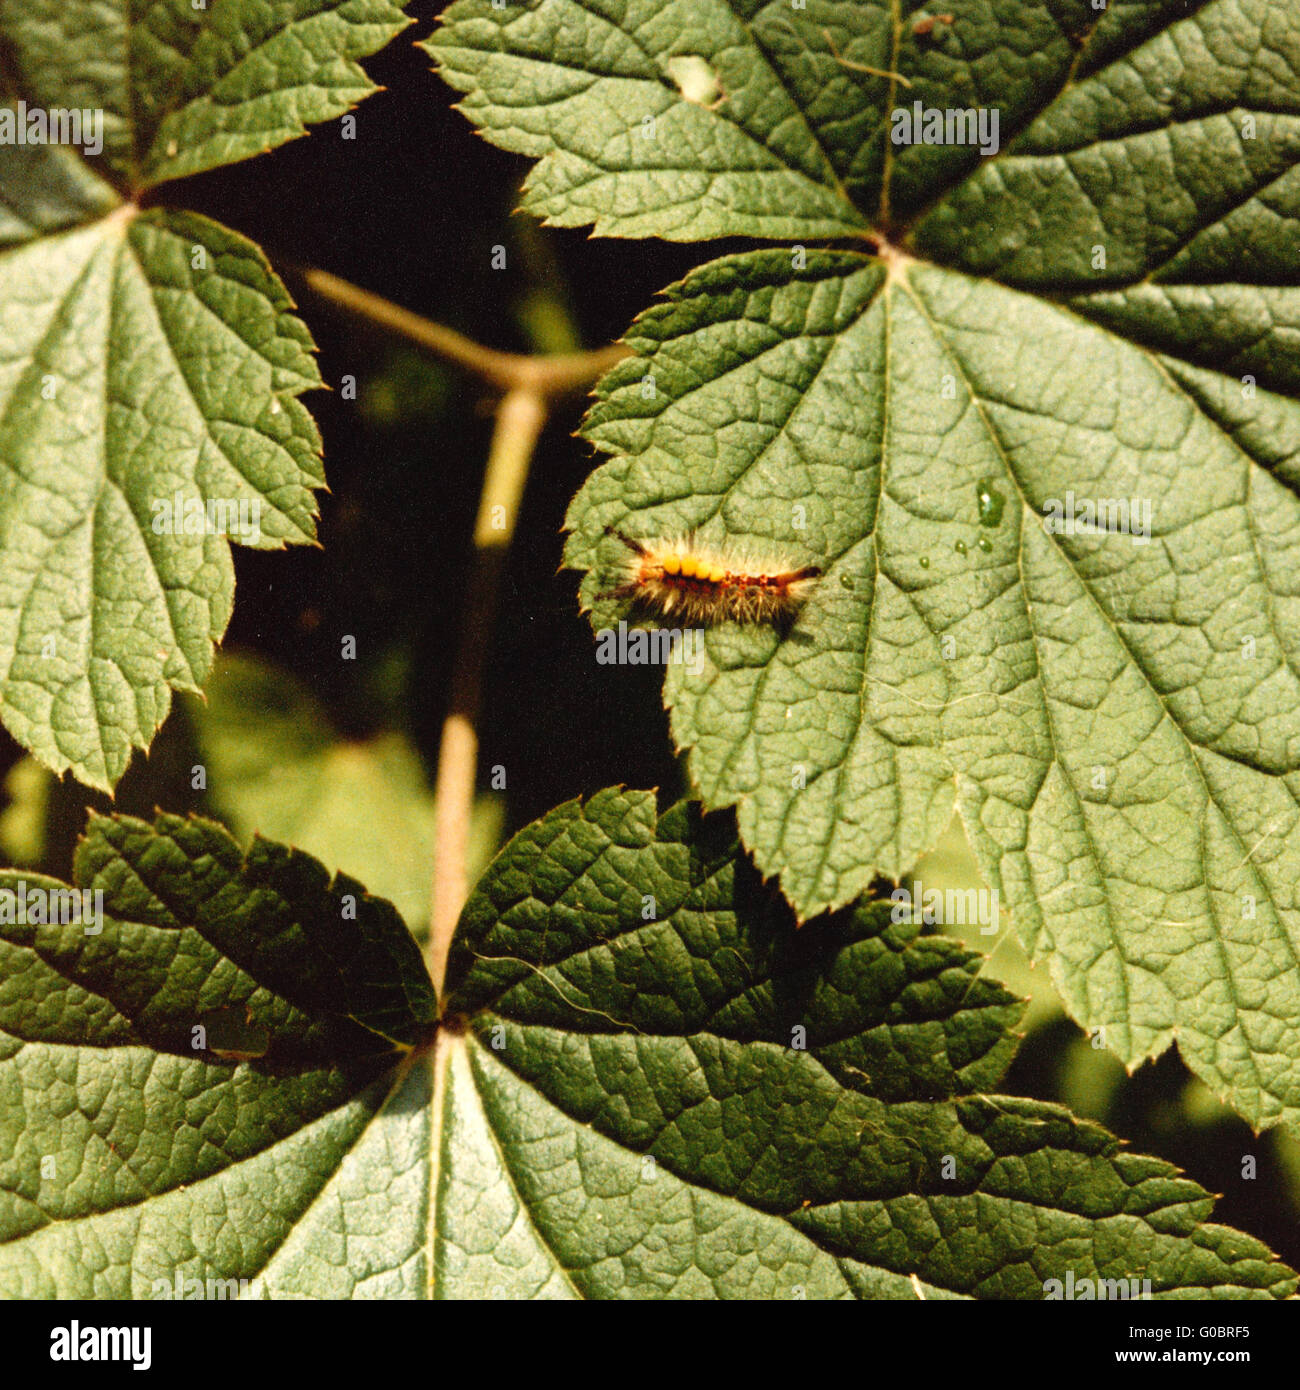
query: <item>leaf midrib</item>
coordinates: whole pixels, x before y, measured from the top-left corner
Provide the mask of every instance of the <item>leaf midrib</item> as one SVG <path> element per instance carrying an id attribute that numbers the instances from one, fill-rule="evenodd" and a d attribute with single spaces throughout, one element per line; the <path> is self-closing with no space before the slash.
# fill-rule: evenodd
<path id="1" fill-rule="evenodd" d="M 823 1233 L 805 1229 L 793 1219 L 801 1214 L 849 1204 L 889 1206 L 906 1198 L 907 1193 L 881 1194 L 853 1199 L 838 1197 L 808 1207 L 800 1204 L 792 1208 L 765 1207 L 705 1182 L 699 1175 L 685 1176 L 664 1158 L 656 1159 L 687 1192 L 700 1191 L 736 1207 L 748 1215 L 778 1221 L 842 1269 L 844 1260 L 896 1277 L 907 1278 L 919 1271 L 859 1259 L 829 1244 Z M 456 1042 L 464 1060 L 465 1080 L 472 1088 L 488 1134 L 519 1208 L 548 1256 L 551 1268 L 560 1273 L 572 1289 L 572 1278 L 533 1217 L 489 1109 L 475 1081 L 469 1048 L 479 1044 L 472 1032 Z M 892 1102 L 866 1096 L 885 1112 L 907 1107 L 951 1107 L 963 1134 L 973 1134 L 957 1112 L 964 1102 L 978 1102 L 1014 1111 L 1023 1118 L 1045 1123 L 1044 1118 L 1023 1113 L 1025 1108 L 1037 1104 L 1022 1097 L 980 1092 L 946 1096 L 933 1102 L 919 1099 Z M 651 1149 L 638 1150 L 598 1126 L 579 1119 L 510 1063 L 509 1049 L 491 1053 L 493 1061 L 511 1074 L 523 1087 L 565 1118 L 575 1129 L 590 1128 L 604 1141 L 631 1156 L 644 1157 Z M 1101 1224 L 1081 1211 L 1024 1196 L 1010 1197 L 997 1192 L 984 1192 L 982 1185 L 986 1175 L 982 1173 L 976 1182 L 952 1196 L 958 1200 L 984 1196 L 1014 1210 L 1061 1215 L 1068 1220 Z M 1121 1208 L 1107 1214 L 1101 1221 L 1122 1224 L 1132 1223 L 1157 1235 L 1161 1233 L 1158 1217 L 1194 1202 L 1207 1200 L 1207 1195 L 1192 1194 L 1173 1202 L 1165 1201 L 1137 1214 Z M 816 1065 L 837 1096 L 862 1093 L 850 1092 L 813 1051 L 804 1055 Z M 980 1297 L 968 1289 L 936 1283 L 933 1275 L 924 1277 L 926 1283 L 945 1292 L 969 1298 Z M 1206 1285 L 1175 1283 L 1160 1292 L 1167 1295 L 1185 1290 L 1206 1291 Z M 702 1036 L 717 1039 L 717 1035 L 697 1033 L 690 1035 L 666 1035 L 675 1041 L 689 1046 Z M 1010 1161 L 1015 1155 L 991 1151 L 990 1166 Z M 769 1047 L 783 1055 L 788 1051 L 781 1044 L 756 1042 L 745 1046 Z M 949 1201 L 947 1193 L 935 1193 L 921 1200 Z M 431 1290 L 434 1246 L 429 1246 Z M 853 1282 L 846 1278 L 846 1292 L 854 1298 Z M 432 1222 L 434 1207 L 431 1202 L 430 1240 L 435 1233 Z M 755 1154 L 755 1165 L 763 1161 L 763 1153 Z M 589 1301 L 588 1296 L 575 1289 L 578 1298 Z M 1172 1173 L 1161 1173 L 1154 1178 L 1173 1177 Z M 1249 1290 L 1258 1286 L 1234 1285 Z"/>

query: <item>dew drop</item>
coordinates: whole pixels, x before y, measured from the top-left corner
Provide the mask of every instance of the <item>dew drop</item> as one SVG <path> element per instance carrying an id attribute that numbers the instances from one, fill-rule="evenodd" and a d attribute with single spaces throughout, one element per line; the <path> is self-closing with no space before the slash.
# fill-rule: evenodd
<path id="1" fill-rule="evenodd" d="M 987 537 L 980 537 L 977 543 L 980 550 L 985 553 L 991 553 L 993 548 L 992 543 Z"/>
<path id="2" fill-rule="evenodd" d="M 963 555 L 967 554 L 967 546 L 964 540 L 958 539 L 955 543 L 954 548 L 958 554 Z"/>
<path id="3" fill-rule="evenodd" d="M 854 581 L 851 575 L 845 574 L 840 576 L 840 583 L 842 587 L 847 590 L 853 590 L 855 586 Z"/>
<path id="4" fill-rule="evenodd" d="M 979 479 L 976 487 L 979 523 L 985 527 L 995 527 L 1000 524 L 1005 506 L 1005 499 L 995 486 L 996 480 L 988 478 Z"/>
<path id="5" fill-rule="evenodd" d="M 920 567 L 927 570 L 930 565 L 930 561 L 928 557 L 923 556 L 919 558 Z"/>

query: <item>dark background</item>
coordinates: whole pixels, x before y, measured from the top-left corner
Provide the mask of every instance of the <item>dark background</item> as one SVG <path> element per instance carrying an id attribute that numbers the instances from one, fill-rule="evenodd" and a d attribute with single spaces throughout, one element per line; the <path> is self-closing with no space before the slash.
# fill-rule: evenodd
<path id="1" fill-rule="evenodd" d="M 429 35 L 438 4 L 422 0 L 408 8 L 418 22 L 366 67 L 385 88 L 356 109 L 356 139 L 344 140 L 338 121 L 264 158 L 165 189 L 168 201 L 209 214 L 259 241 L 284 276 L 319 344 L 322 375 L 336 390 L 307 398 L 323 434 L 331 494 L 322 498 L 321 551 L 237 552 L 239 595 L 228 644 L 256 648 L 307 676 L 346 732 L 361 735 L 380 725 L 406 724 L 433 770 L 455 644 L 466 562 L 491 429 L 491 392 L 456 369 L 440 367 L 314 296 L 292 273 L 295 265 L 323 268 L 495 348 L 532 351 L 525 323 L 530 299 L 543 296 L 568 314 L 579 347 L 616 339 L 658 290 L 708 255 L 699 248 L 588 239 L 586 233 L 545 230 L 513 210 L 528 163 L 488 145 L 451 106 L 455 98 L 413 40 Z M 595 665 L 592 632 L 576 610 L 577 575 L 559 572 L 564 509 L 594 462 L 591 447 L 571 437 L 582 415 L 580 400 L 554 417 L 535 459 L 502 591 L 501 616 L 487 671 L 480 766 L 508 768 L 510 828 L 518 828 L 564 799 L 616 782 L 669 789 L 679 786 L 653 671 Z M 336 389 L 345 373 L 357 376 L 359 401 L 345 403 Z M 341 635 L 357 636 L 358 662 L 339 660 Z M 507 246 L 507 269 L 492 269 L 492 247 Z"/>

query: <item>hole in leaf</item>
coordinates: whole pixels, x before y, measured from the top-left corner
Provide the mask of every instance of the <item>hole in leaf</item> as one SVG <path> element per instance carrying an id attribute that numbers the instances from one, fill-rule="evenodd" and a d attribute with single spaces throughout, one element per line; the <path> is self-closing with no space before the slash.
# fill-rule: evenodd
<path id="1" fill-rule="evenodd" d="M 666 69 L 685 101 L 708 107 L 715 105 L 723 94 L 720 81 L 715 71 L 706 59 L 698 55 L 679 55 L 667 60 Z"/>

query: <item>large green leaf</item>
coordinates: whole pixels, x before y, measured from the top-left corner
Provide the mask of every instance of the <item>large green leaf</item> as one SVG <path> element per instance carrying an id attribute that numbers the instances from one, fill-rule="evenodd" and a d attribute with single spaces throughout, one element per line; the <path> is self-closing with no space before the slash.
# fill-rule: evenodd
<path id="1" fill-rule="evenodd" d="M 1110 1135 L 1054 1106 L 979 1092 L 995 1084 L 1013 1053 L 1018 1005 L 959 943 L 890 921 L 889 904 L 864 905 L 796 931 L 790 911 L 739 856 L 729 820 L 682 805 L 658 818 L 652 793 L 611 790 L 553 811 L 508 845 L 471 898 L 453 942 L 443 1026 L 428 1049 L 434 1002 L 413 947 L 392 910 L 304 856 L 259 840 L 245 857 L 219 827 L 204 821 L 93 819 L 77 859 L 76 882 L 106 892 L 104 928 L 0 925 L 0 1293 L 13 1297 L 145 1297 L 245 1278 L 249 1297 L 1044 1297 L 1048 1279 L 1149 1281 L 1153 1297 L 1281 1297 L 1294 1291 L 1296 1278 L 1250 1236 L 1206 1223 L 1212 1199 L 1164 1162 L 1124 1152 Z M 196 1051 L 193 1027 L 203 1021 L 228 1033 Z"/>
<path id="2" fill-rule="evenodd" d="M 673 733 L 709 806 L 737 805 L 743 839 L 804 916 L 853 900 L 879 872 L 899 878 L 943 829 L 955 802 L 990 886 L 1002 894 L 1029 949 L 1048 956 L 1070 1011 L 1132 1065 L 1178 1040 L 1197 1074 L 1257 1125 L 1300 1116 L 1300 704 L 1300 436 L 1297 261 L 1300 240 L 1300 9 L 1293 5 L 1030 2 L 1002 7 L 957 0 L 929 27 L 918 4 L 736 4 L 600 6 L 545 0 L 521 13 L 459 0 L 432 49 L 488 137 L 540 158 L 525 204 L 555 219 L 627 235 L 843 235 L 869 227 L 880 240 L 864 251 L 775 250 L 728 258 L 698 270 L 632 328 L 633 357 L 607 378 L 585 432 L 617 458 L 597 472 L 570 510 L 569 563 L 586 570 L 584 601 L 607 589 L 622 549 L 605 527 L 664 537 L 694 528 L 711 542 L 752 541 L 828 571 L 792 633 L 712 631 L 702 669 L 669 668 Z M 969 144 L 894 144 L 894 111 L 982 107 L 999 115 L 1000 151 L 988 160 Z M 1130 515 L 1133 529 L 1049 532 L 1043 522 L 1074 498 Z M 636 132 L 644 109 L 656 114 L 653 140 Z M 607 601 L 593 615 L 601 627 L 621 614 Z"/>
<path id="3" fill-rule="evenodd" d="M 1300 1013 L 1300 837 L 1296 835 L 1300 745 L 1300 634 L 1291 596 L 1300 515 L 1295 496 L 1201 410 L 1161 361 L 1055 305 L 919 263 L 890 276 L 867 257 L 815 252 L 797 273 L 784 252 L 731 258 L 700 271 L 636 326 L 633 358 L 608 379 L 587 430 L 624 457 L 598 471 L 573 506 L 570 561 L 596 566 L 583 591 L 594 596 L 617 552 L 603 526 L 630 523 L 639 534 L 772 535 L 829 570 L 792 634 L 711 632 L 702 669 L 668 667 L 673 729 L 707 802 L 738 802 L 743 838 L 804 913 L 849 901 L 879 872 L 899 878 L 947 822 L 954 794 L 986 877 L 1010 906 L 1030 950 L 1048 953 L 1070 1010 L 1131 1063 L 1164 1048 L 1176 1033 L 1190 1066 L 1253 1121 L 1300 1115 L 1300 1042 L 1289 1025 Z M 1152 537 L 1046 534 L 1041 513 L 1072 490 L 1083 496 L 1154 499 Z M 1240 407 L 1287 420 L 1294 404 L 1264 394 Z M 639 388 L 648 370 L 659 385 L 653 402 Z M 609 602 L 597 605 L 597 623 L 615 621 Z M 1095 363 L 1097 381 L 1076 373 L 1077 362 Z"/>
<path id="4" fill-rule="evenodd" d="M 190 213 L 122 209 L 86 227 L 42 239 L 0 257 L 0 707 L 7 728 L 48 766 L 106 790 L 121 776 L 134 746 L 144 746 L 167 713 L 172 688 L 200 689 L 230 617 L 234 585 L 231 540 L 266 548 L 314 538 L 314 489 L 322 485 L 318 434 L 297 395 L 320 383 L 308 334 L 260 252 L 244 238 Z M 228 508 L 226 530 L 197 524 L 199 499 Z M 176 496 L 193 503 L 191 533 L 175 532 Z"/>
<path id="5" fill-rule="evenodd" d="M 63 926 L 0 925 L 0 1229 L 0 1285 L 9 1297 L 151 1297 L 159 1278 L 248 1278 L 305 1220 L 326 1188 L 341 1202 L 340 1166 L 364 1146 L 391 1088 L 390 1066 L 430 1033 L 436 1004 L 417 949 L 392 907 L 303 855 L 261 840 L 245 855 L 221 828 L 207 821 L 160 817 L 153 826 L 131 819 L 94 818 L 77 856 L 76 883 L 105 894 L 98 934 L 75 921 Z M 58 884 L 10 872 L 0 888 L 9 895 Z M 419 1201 L 398 1182 L 382 1201 Z"/>
<path id="6" fill-rule="evenodd" d="M 940 199 L 934 249 L 1055 288 L 1064 272 L 1089 279 L 1093 241 L 1112 244 L 1112 283 L 1171 261 L 1180 246 L 1200 235 L 1234 271 L 1242 265 L 1239 237 L 1250 234 L 1251 252 L 1283 268 L 1294 202 L 1300 57 L 1295 6 L 1222 0 L 1016 0 L 943 0 L 944 22 L 925 27 L 941 7 L 910 0 L 682 0 L 541 0 L 497 6 L 490 0 L 456 0 L 427 46 L 447 82 L 466 94 L 460 108 L 494 142 L 539 160 L 526 185 L 525 208 L 561 225 L 595 224 L 599 233 L 689 240 L 721 236 L 836 237 L 903 231 Z M 894 143 L 894 111 L 916 103 L 939 111 L 982 108 L 998 113 L 998 157 L 985 164 L 975 143 Z M 1241 118 L 1249 113 L 1258 125 L 1244 140 Z"/>
<path id="7" fill-rule="evenodd" d="M 0 0 L 7 95 L 31 109 L 102 110 L 104 149 L 98 157 L 65 147 L 0 144 L 0 716 L 11 733 L 53 770 L 109 790 L 167 714 L 173 689 L 199 690 L 230 616 L 234 587 L 231 541 L 270 549 L 314 539 L 315 490 L 323 484 L 317 430 L 297 397 L 320 384 L 309 334 L 259 249 L 233 232 L 191 214 L 119 201 L 170 178 L 244 158 L 302 133 L 306 123 L 334 116 L 372 89 L 352 59 L 381 45 L 406 22 L 388 0 L 296 0 L 279 4 L 221 0 L 197 9 L 184 0 L 140 6 L 114 0 Z"/>

